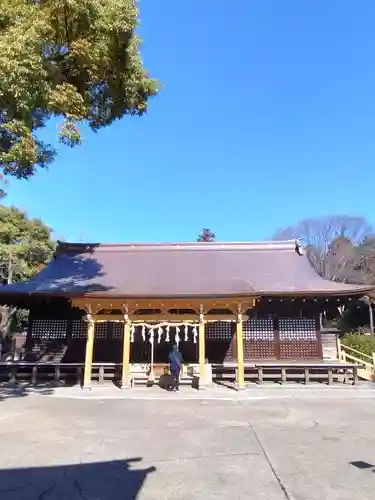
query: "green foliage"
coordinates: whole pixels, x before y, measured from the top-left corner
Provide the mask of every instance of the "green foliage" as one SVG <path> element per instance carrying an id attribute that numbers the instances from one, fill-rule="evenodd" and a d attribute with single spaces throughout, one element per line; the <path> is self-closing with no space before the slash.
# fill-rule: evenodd
<path id="1" fill-rule="evenodd" d="M 341 339 L 341 343 L 360 352 L 369 356 L 372 356 L 372 353 L 375 352 L 375 336 L 371 336 L 355 334 L 347 334 Z"/>
<path id="2" fill-rule="evenodd" d="M 0 204 L 0 279 L 2 283 L 22 281 L 33 276 L 45 265 L 51 260 L 56 245 L 51 238 L 51 230 L 38 219 L 29 219 L 25 213 L 13 207 L 6 207 Z M 9 336 L 15 331 L 20 330 L 27 320 L 28 312 L 4 305 L 0 307 L 0 343 L 6 352 Z"/>
<path id="3" fill-rule="evenodd" d="M 369 307 L 363 300 L 359 299 L 357 300 L 353 300 L 344 312 L 339 321 L 339 329 L 343 332 L 347 333 L 351 332 L 356 333 L 360 327 L 369 327 L 370 320 L 369 317 Z"/>
<path id="4" fill-rule="evenodd" d="M 70 146 L 80 144 L 81 136 L 77 125 L 84 120 L 95 131 L 128 114 L 140 116 L 146 111 L 149 97 L 156 95 L 159 87 L 156 81 L 150 78 L 144 68 L 139 51 L 140 40 L 135 33 L 138 23 L 138 11 L 135 0 L 2 0 L 0 12 L 0 169 L 5 176 L 27 178 L 34 174 L 37 167 L 45 167 L 53 160 L 55 153 L 53 148 L 39 140 L 36 134 L 52 116 L 62 116 L 63 122 L 59 131 L 60 142 Z"/>
<path id="5" fill-rule="evenodd" d="M 29 219 L 25 213 L 13 207 L 0 206 L 0 277 L 3 282 L 9 279 L 13 282 L 24 280 L 32 276 L 38 272 L 42 266 L 48 263 L 52 257 L 55 248 L 55 244 L 51 238 L 51 230 L 43 224 L 41 220 L 37 219 Z"/>

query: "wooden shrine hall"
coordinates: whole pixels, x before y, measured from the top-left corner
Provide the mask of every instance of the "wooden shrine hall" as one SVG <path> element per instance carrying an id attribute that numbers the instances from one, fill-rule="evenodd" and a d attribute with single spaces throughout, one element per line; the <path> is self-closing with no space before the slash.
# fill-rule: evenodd
<path id="1" fill-rule="evenodd" d="M 322 331 L 322 313 L 368 293 L 373 287 L 327 281 L 315 273 L 298 241 L 278 241 L 274 242 L 154 244 L 82 244 L 59 242 L 53 259 L 41 272 L 27 281 L 3 286 L 0 290 L 0 303 L 11 304 L 30 310 L 26 345 L 25 361 L 67 364 L 81 363 L 83 367 L 82 387 L 91 387 L 93 364 L 98 363 L 114 363 L 119 366 L 119 382 L 122 388 L 129 387 L 136 373 L 142 374 L 144 381 L 155 379 L 166 365 L 171 344 L 178 344 L 184 360 L 184 369 L 196 374 L 201 388 L 211 383 L 212 366 L 234 366 L 236 370 L 236 387 L 244 388 L 246 366 L 256 361 L 273 360 L 288 361 L 335 359 L 336 353 Z"/>

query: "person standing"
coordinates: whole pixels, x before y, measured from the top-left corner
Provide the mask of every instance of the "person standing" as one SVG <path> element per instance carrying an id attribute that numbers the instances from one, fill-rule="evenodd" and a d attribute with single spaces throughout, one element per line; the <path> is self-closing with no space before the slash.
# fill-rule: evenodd
<path id="1" fill-rule="evenodd" d="M 169 354 L 168 358 L 170 367 L 171 374 L 175 382 L 175 390 L 178 391 L 179 389 L 179 382 L 181 369 L 183 361 L 182 355 L 181 354 L 178 349 L 178 345 L 173 345 L 173 347 Z"/>

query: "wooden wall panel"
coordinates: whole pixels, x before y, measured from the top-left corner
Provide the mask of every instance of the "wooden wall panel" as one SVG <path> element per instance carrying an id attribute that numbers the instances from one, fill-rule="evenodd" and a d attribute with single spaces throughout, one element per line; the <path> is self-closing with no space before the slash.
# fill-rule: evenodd
<path id="1" fill-rule="evenodd" d="M 321 346 L 317 332 L 317 321 L 313 318 L 278 318 L 278 326 L 280 342 L 280 359 L 301 359 L 318 358 L 322 357 L 321 350 Z"/>
<path id="2" fill-rule="evenodd" d="M 262 319 L 252 318 L 244 322 L 243 326 L 244 346 L 244 353 L 245 361 L 268 359 L 276 359 L 276 346 L 274 328 L 274 324 L 272 318 Z"/>
<path id="3" fill-rule="evenodd" d="M 235 335 L 236 326 L 235 322 L 223 321 L 216 322 L 207 323 L 205 328 L 206 346 L 206 357 L 210 363 L 215 363 L 220 364 L 226 362 L 231 362 L 236 360 Z"/>
<path id="4" fill-rule="evenodd" d="M 323 357 L 321 337 L 315 318 L 275 317 L 269 316 L 262 318 L 251 318 L 243 322 L 244 348 L 245 361 L 281 359 L 310 359 Z M 87 322 L 72 316 L 68 319 L 35 317 L 30 319 L 28 336 L 26 344 L 26 360 L 73 362 L 83 362 L 87 335 Z M 216 321 L 207 323 L 205 328 L 206 342 L 206 357 L 210 363 L 236 362 L 236 323 L 232 321 Z M 122 356 L 123 322 L 110 321 L 97 323 L 95 329 L 94 362 L 121 362 Z M 142 326 L 136 326 L 132 335 L 131 350 L 131 363 L 149 363 L 151 358 L 151 346 L 148 329 L 142 334 Z M 157 331 L 154 337 L 154 363 L 167 363 L 171 346 L 176 340 L 176 330 L 171 326 L 168 340 L 164 330 L 159 343 Z M 193 328 L 189 327 L 186 340 L 185 329 L 181 328 L 179 334 L 180 339 L 179 346 L 185 362 L 198 363 L 198 342 L 194 343 Z"/>

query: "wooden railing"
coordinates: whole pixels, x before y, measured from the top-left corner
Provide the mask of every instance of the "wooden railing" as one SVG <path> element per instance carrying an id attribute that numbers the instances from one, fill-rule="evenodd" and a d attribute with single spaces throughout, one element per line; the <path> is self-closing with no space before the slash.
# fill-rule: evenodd
<path id="1" fill-rule="evenodd" d="M 35 362 L 19 362 L 11 361 L 9 362 L 0 362 L 0 382 L 8 382 L 12 383 L 21 382 L 31 383 L 32 385 L 36 385 L 44 383 L 55 383 L 57 384 L 64 383 L 68 385 L 82 384 L 84 368 L 84 363 Z M 121 377 L 121 364 L 113 363 L 93 363 L 92 368 L 92 380 L 96 381 L 100 384 L 107 380 L 119 381 Z"/>
<path id="2" fill-rule="evenodd" d="M 341 362 L 345 363 L 349 362 L 360 363 L 363 365 L 363 368 L 359 370 L 358 374 L 360 378 L 371 381 L 375 381 L 375 352 L 370 355 L 363 353 L 342 343 L 338 339 L 338 357 Z"/>
<path id="3" fill-rule="evenodd" d="M 262 363 L 256 362 L 253 364 L 248 364 L 245 368 L 245 381 L 255 383 L 260 385 L 266 382 L 270 382 L 282 384 L 289 382 L 294 382 L 308 384 L 312 382 L 318 382 L 330 385 L 337 382 L 357 384 L 359 371 L 363 368 L 363 363 L 346 363 L 345 365 L 337 362 L 331 363 L 305 363 L 301 362 L 291 363 L 286 363 L 268 362 Z M 217 365 L 212 367 L 213 381 L 223 385 L 227 382 L 234 383 L 236 379 L 237 365 Z"/>
<path id="4" fill-rule="evenodd" d="M 258 362 L 245 366 L 245 381 L 260 384 L 268 381 L 275 383 L 298 382 L 306 384 L 313 382 L 321 382 L 329 384 L 336 382 L 351 382 L 355 384 L 358 379 L 358 375 L 363 378 L 362 372 L 366 371 L 366 362 L 358 358 L 358 361 L 342 363 L 262 363 Z M 10 362 L 0 362 L 0 383 L 27 383 L 35 386 L 45 384 L 81 385 L 83 380 L 84 363 L 34 362 Z M 122 363 L 92 363 L 92 381 L 101 384 L 107 381 L 120 384 Z M 236 382 L 237 363 L 231 365 L 212 365 L 213 382 Z M 148 377 L 146 371 L 132 373 L 132 378 L 143 385 L 147 384 Z M 187 383 L 191 384 L 194 377 L 186 373 L 182 378 Z M 343 354 L 345 358 L 354 355 Z"/>
<path id="5" fill-rule="evenodd" d="M 30 384 L 34 386 L 39 384 L 54 383 L 57 385 L 63 384 L 68 385 L 82 385 L 84 369 L 84 363 L 41 362 L 8 361 L 10 362 L 0 362 L 0 383 L 14 383 L 21 382 Z M 100 384 L 110 381 L 120 386 L 122 366 L 122 363 L 93 363 L 91 381 Z M 135 383 L 146 384 L 148 380 L 148 363 L 145 368 L 138 365 L 131 367 L 131 383 L 132 387 Z M 193 377 L 188 374 L 181 376 L 181 384 L 191 383 Z M 162 369 L 167 365 L 155 366 L 161 370 L 155 370 L 155 381 L 157 381 L 162 372 Z"/>

